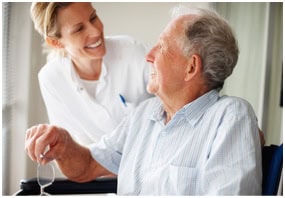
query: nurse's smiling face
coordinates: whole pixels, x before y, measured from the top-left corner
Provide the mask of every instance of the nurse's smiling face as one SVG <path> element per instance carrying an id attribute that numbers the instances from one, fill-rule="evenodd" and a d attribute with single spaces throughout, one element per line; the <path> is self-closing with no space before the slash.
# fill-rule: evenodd
<path id="1" fill-rule="evenodd" d="M 60 28 L 61 38 L 58 39 L 57 47 L 63 47 L 68 54 L 74 59 L 80 59 L 85 58 L 93 60 L 94 59 L 102 59 L 106 52 L 104 40 L 103 25 L 96 13 L 96 10 L 92 7 L 91 3 L 72 3 L 67 7 L 59 10 L 57 18 L 58 26 Z"/>

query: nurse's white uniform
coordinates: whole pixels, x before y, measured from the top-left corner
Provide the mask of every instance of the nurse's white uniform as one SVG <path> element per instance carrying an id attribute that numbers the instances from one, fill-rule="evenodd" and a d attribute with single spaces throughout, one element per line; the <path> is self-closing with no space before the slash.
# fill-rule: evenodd
<path id="1" fill-rule="evenodd" d="M 130 37 L 124 36 L 118 36 L 114 37 L 105 37 L 106 53 L 103 59 L 102 71 L 98 81 L 85 81 L 80 79 L 74 68 L 71 59 L 67 57 L 63 58 L 59 57 L 48 62 L 41 70 L 38 75 L 42 94 L 48 113 L 50 123 L 67 129 L 74 138 L 80 143 L 86 145 L 96 142 L 105 134 L 111 132 L 129 112 L 142 101 L 150 97 L 146 90 L 146 84 L 148 80 L 149 64 L 146 62 L 145 57 L 147 52 L 145 47 Z M 126 100 L 126 105 L 121 101 L 120 94 Z"/>

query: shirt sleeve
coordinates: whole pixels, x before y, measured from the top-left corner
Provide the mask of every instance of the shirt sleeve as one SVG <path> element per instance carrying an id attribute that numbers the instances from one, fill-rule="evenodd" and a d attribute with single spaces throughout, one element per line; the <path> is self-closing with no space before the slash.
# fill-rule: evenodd
<path id="1" fill-rule="evenodd" d="M 110 171 L 115 174 L 118 174 L 119 169 L 125 142 L 127 137 L 128 127 L 128 118 L 125 118 L 112 133 L 103 136 L 101 140 L 97 143 L 93 144 L 89 146 L 90 151 L 93 158 L 104 167 Z"/>
<path id="2" fill-rule="evenodd" d="M 41 71 L 38 76 L 41 93 L 47 110 L 48 116 L 50 123 L 60 125 L 60 120 L 65 120 L 65 116 L 66 117 L 63 111 L 61 112 L 59 112 L 59 110 L 62 105 L 62 103 L 57 95 L 55 89 L 54 92 L 52 86 L 47 83 L 48 81 L 46 78 L 44 71 Z M 51 81 L 54 79 L 48 79 Z"/>
<path id="3" fill-rule="evenodd" d="M 257 121 L 253 111 L 249 104 L 238 102 L 225 110 L 227 112 L 221 122 L 209 153 L 208 154 L 208 159 L 200 173 L 201 180 L 200 187 L 201 193 L 205 195 L 256 195 L 261 194 L 261 180 L 262 182 L 261 174 L 261 147 L 259 139 Z"/>
<path id="4" fill-rule="evenodd" d="M 79 133 L 78 132 L 80 128 L 78 125 L 78 123 L 70 113 L 68 108 L 66 108 L 66 102 L 62 101 L 58 90 L 56 90 L 55 86 L 53 81 L 57 81 L 52 77 L 45 73 L 46 71 L 45 72 L 44 70 L 39 73 L 38 77 L 39 81 L 40 89 L 46 108 L 48 116 L 49 122 L 51 124 L 59 126 L 66 129 L 72 136 L 72 137 L 78 141 L 83 142 L 90 142 L 90 139 L 86 139 L 86 136 L 84 136 Z M 60 83 L 57 82 L 58 87 L 61 86 Z"/>

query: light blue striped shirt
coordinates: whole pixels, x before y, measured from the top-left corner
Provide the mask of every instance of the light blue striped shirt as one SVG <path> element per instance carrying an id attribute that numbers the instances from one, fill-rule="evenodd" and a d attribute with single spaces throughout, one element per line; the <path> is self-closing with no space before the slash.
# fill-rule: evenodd
<path id="1" fill-rule="evenodd" d="M 139 106 L 133 114 L 122 122 L 114 132 L 104 137 L 100 143 L 90 147 L 93 158 L 113 173 L 118 174 L 118 195 L 260 195 L 262 178 L 261 161 L 261 147 L 259 138 L 257 121 L 252 107 L 245 100 L 235 97 L 224 96 L 220 97 L 217 90 L 213 90 L 181 108 L 165 126 L 163 105 L 158 98 L 149 99 Z"/>

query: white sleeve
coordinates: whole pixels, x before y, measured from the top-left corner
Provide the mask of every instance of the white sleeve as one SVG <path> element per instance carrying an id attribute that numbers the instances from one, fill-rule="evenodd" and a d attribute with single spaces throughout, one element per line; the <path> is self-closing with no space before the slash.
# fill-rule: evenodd
<path id="1" fill-rule="evenodd" d="M 103 136 L 99 142 L 91 145 L 89 147 L 92 157 L 99 163 L 114 174 L 118 174 L 119 169 L 123 151 L 128 131 L 128 127 L 129 123 L 128 117 L 126 117 L 118 126 L 112 133 Z"/>
<path id="2" fill-rule="evenodd" d="M 47 111 L 50 123 L 53 124 L 57 119 L 58 121 L 57 117 L 61 117 L 64 115 L 59 115 L 58 113 L 60 112 L 54 112 L 59 108 L 55 108 L 61 105 L 60 102 L 60 100 L 56 93 L 52 91 L 52 86 L 51 88 L 48 84 L 47 85 L 43 79 L 42 73 L 39 73 L 38 77 L 39 81 L 40 89 L 44 102 L 46 106 Z"/>
<path id="3" fill-rule="evenodd" d="M 50 124 L 56 125 L 64 128 L 68 130 L 69 132 L 73 130 L 72 129 L 67 123 L 72 123 L 72 121 L 66 121 L 71 119 L 70 115 L 68 115 L 68 114 L 64 108 L 64 103 L 60 98 L 52 84 L 49 84 L 49 81 L 53 81 L 55 79 L 47 79 L 47 78 L 43 72 L 40 72 L 38 76 L 41 93 L 45 104 Z"/>

